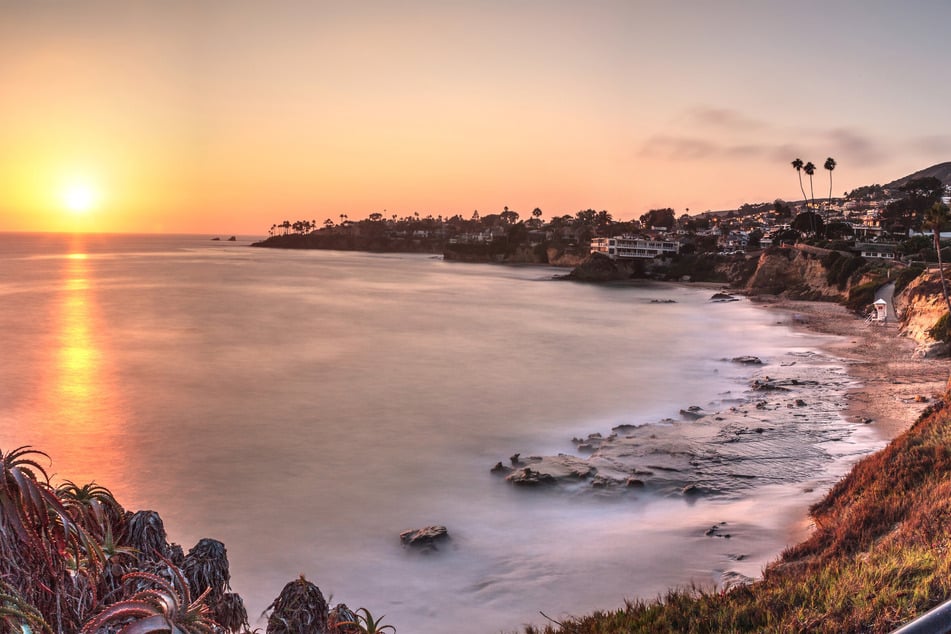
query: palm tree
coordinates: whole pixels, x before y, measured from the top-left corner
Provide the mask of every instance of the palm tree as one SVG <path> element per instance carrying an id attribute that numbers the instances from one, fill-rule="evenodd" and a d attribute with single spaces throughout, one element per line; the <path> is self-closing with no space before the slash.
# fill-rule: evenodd
<path id="1" fill-rule="evenodd" d="M 934 204 L 926 213 L 924 226 L 931 229 L 933 233 L 934 244 L 937 254 L 938 264 L 943 294 L 949 314 L 949 319 L 951 319 L 951 300 L 949 296 L 945 278 L 943 271 L 943 264 L 941 254 L 940 236 L 941 228 L 949 221 L 949 208 L 945 205 L 939 202 Z"/>
<path id="2" fill-rule="evenodd" d="M 809 176 L 810 184 L 810 199 L 814 207 L 814 197 L 813 180 L 813 176 L 815 172 L 815 165 L 810 161 L 805 164 L 802 169 Z"/>
<path id="3" fill-rule="evenodd" d="M 796 170 L 798 174 L 800 187 L 804 198 L 804 202 L 808 203 L 808 199 L 805 193 L 802 181 L 802 171 L 804 164 L 800 158 L 796 158 L 791 164 Z"/>
<path id="4" fill-rule="evenodd" d="M 831 206 L 832 188 L 832 172 L 836 166 L 836 162 L 834 158 L 828 157 L 824 164 L 824 169 L 829 170 L 829 178 L 830 182 L 829 191 L 829 203 Z"/>

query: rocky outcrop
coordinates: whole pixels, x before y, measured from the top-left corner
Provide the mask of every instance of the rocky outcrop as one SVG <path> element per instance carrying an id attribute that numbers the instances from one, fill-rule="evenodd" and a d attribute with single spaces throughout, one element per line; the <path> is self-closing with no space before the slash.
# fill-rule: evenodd
<path id="1" fill-rule="evenodd" d="M 568 275 L 566 279 L 589 282 L 602 282 L 626 280 L 634 276 L 637 263 L 621 262 L 613 259 L 602 253 L 592 253 Z"/>
<path id="2" fill-rule="evenodd" d="M 929 332 L 937 322 L 947 311 L 941 288 L 940 278 L 937 271 L 928 271 L 924 272 L 911 282 L 895 299 L 895 307 L 901 321 L 901 333 L 914 340 L 923 348 L 933 347 L 935 340 Z"/>
<path id="3" fill-rule="evenodd" d="M 753 295 L 767 294 L 772 295 L 782 295 L 795 299 L 817 299 L 840 300 L 846 296 L 846 292 L 826 282 L 827 271 L 818 255 L 797 249 L 777 247 L 765 250 L 761 255 L 755 271 L 747 284 L 746 290 Z"/>

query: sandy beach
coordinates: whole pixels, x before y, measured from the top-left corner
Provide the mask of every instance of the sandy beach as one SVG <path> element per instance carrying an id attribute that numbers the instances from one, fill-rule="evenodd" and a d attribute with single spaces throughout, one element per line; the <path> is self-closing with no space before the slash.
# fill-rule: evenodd
<path id="1" fill-rule="evenodd" d="M 846 415 L 853 421 L 871 421 L 870 426 L 878 432 L 883 440 L 890 440 L 903 431 L 916 419 L 934 397 L 945 392 L 951 370 L 951 359 L 923 359 L 915 357 L 916 342 L 900 334 L 900 324 L 868 324 L 841 305 L 833 303 L 768 299 L 757 302 L 777 312 L 794 325 L 814 332 L 842 337 L 839 342 L 830 342 L 825 348 L 832 354 L 846 361 L 848 372 L 861 384 L 848 391 Z"/>

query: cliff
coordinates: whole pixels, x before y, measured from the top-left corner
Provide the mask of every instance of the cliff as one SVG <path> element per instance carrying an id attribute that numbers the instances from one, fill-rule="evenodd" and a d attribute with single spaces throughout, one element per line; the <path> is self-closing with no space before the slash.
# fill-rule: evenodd
<path id="1" fill-rule="evenodd" d="M 895 298 L 895 307 L 901 321 L 901 333 L 919 344 L 917 354 L 925 356 L 935 356 L 947 353 L 947 344 L 936 340 L 931 331 L 943 316 L 948 312 L 941 288 L 940 277 L 937 270 L 929 270 L 922 273 L 908 284 L 906 288 Z"/>
<path id="2" fill-rule="evenodd" d="M 828 271 L 819 253 L 792 248 L 772 248 L 764 251 L 760 256 L 755 270 L 746 285 L 745 290 L 749 293 L 755 295 L 769 294 L 774 295 L 783 295 L 792 299 L 817 299 L 838 301 L 845 298 L 848 289 L 829 284 Z"/>

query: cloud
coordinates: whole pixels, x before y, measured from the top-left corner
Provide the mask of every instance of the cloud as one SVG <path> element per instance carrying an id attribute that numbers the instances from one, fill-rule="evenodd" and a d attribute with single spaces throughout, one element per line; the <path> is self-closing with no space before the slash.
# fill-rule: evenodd
<path id="1" fill-rule="evenodd" d="M 702 160 L 719 155 L 722 150 L 715 144 L 700 138 L 659 135 L 655 135 L 648 138 L 642 146 L 639 153 L 641 156 L 673 160 Z"/>
<path id="2" fill-rule="evenodd" d="M 697 107 L 686 112 L 684 119 L 688 125 L 694 125 L 705 128 L 710 128 L 735 132 L 745 132 L 761 130 L 767 126 L 762 122 L 747 116 L 743 113 L 733 109 L 708 107 Z"/>
<path id="3" fill-rule="evenodd" d="M 761 144 L 729 144 L 692 136 L 655 135 L 648 138 L 640 148 L 639 155 L 643 157 L 670 160 L 747 159 L 760 159 L 770 155 L 776 150 L 770 146 Z"/>
<path id="4" fill-rule="evenodd" d="M 929 135 L 909 140 L 908 145 L 913 152 L 946 157 L 951 154 L 951 136 L 947 135 Z"/>
<path id="5" fill-rule="evenodd" d="M 848 128 L 838 128 L 827 131 L 826 137 L 831 140 L 829 156 L 842 155 L 847 157 L 849 161 L 856 165 L 863 166 L 877 165 L 884 161 L 887 154 L 880 146 L 877 141 L 870 136 Z"/>
<path id="6" fill-rule="evenodd" d="M 697 107 L 684 112 L 673 121 L 678 130 L 673 133 L 659 133 L 646 138 L 638 152 L 640 157 L 676 161 L 725 160 L 736 161 L 764 161 L 778 165 L 789 164 L 797 156 L 820 167 L 829 155 L 856 167 L 879 166 L 903 148 L 888 148 L 878 135 L 847 126 L 823 128 L 787 128 L 767 124 L 734 109 L 706 107 Z M 917 138 L 914 143 L 919 152 L 925 150 L 934 154 L 951 152 L 951 135 L 935 136 Z M 904 144 L 910 150 L 912 144 Z"/>

